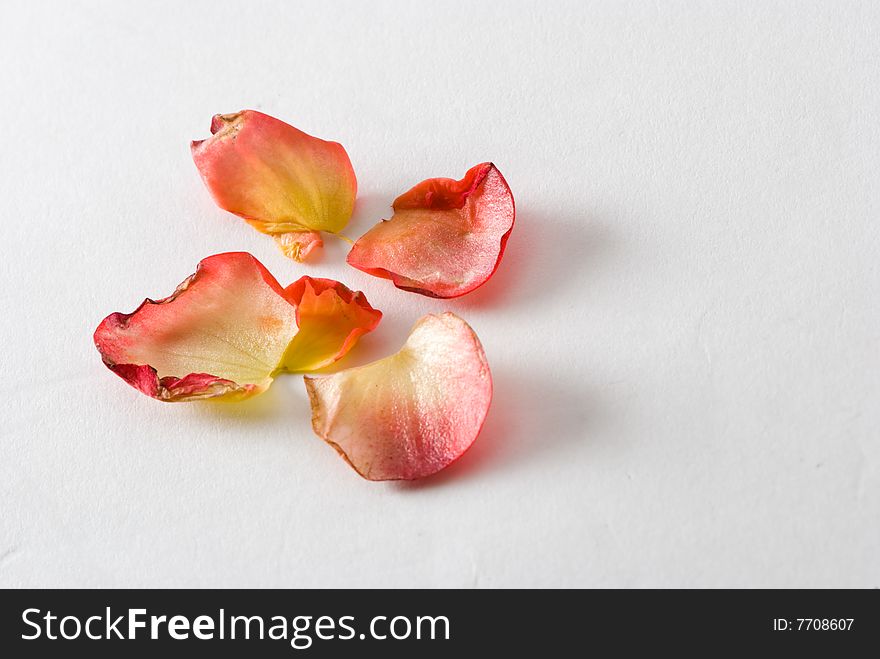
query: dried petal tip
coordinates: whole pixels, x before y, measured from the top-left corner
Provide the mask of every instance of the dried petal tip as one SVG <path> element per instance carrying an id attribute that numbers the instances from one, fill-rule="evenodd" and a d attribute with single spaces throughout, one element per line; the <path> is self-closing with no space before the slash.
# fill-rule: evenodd
<path id="1" fill-rule="evenodd" d="M 314 231 L 310 232 L 296 232 L 276 234 L 274 238 L 279 247 L 284 254 L 295 261 L 304 261 L 313 250 L 323 246 L 323 241 L 319 232 Z"/>
<path id="2" fill-rule="evenodd" d="M 260 262 L 248 253 L 228 253 L 205 258 L 195 273 L 184 281 L 171 296 L 157 301 L 147 300 L 132 314 L 113 313 L 100 323 L 93 338 L 106 366 L 142 393 L 165 402 L 205 399 L 239 400 L 260 393 L 268 387 L 279 370 L 312 370 L 341 358 L 360 337 L 377 325 L 382 314 L 371 307 L 361 293 L 354 293 L 340 283 L 330 280 L 315 280 L 305 277 L 284 290 Z M 314 338 L 316 332 L 322 332 L 320 341 Z"/>
<path id="3" fill-rule="evenodd" d="M 369 480 L 410 480 L 429 476 L 448 466 L 467 450 L 480 432 L 492 398 L 491 374 L 481 344 L 472 329 L 458 316 L 448 312 L 438 315 L 427 315 L 416 324 L 402 349 L 394 355 L 367 365 L 326 376 L 306 377 L 305 382 L 310 399 L 314 432 L 333 446 L 360 475 Z"/>
<path id="4" fill-rule="evenodd" d="M 315 248 L 321 246 L 320 231 L 335 233 L 344 228 L 352 214 L 357 189 L 356 178 L 346 151 L 340 144 L 313 137 L 277 119 L 253 110 L 245 110 L 236 114 L 214 115 L 211 126 L 212 138 L 192 142 L 191 149 L 196 166 L 218 206 L 243 218 L 261 232 L 275 236 L 284 254 L 301 261 Z"/>
<path id="5" fill-rule="evenodd" d="M 425 180 L 395 200 L 393 217 L 374 226 L 355 243 L 348 256 L 351 265 L 370 274 L 389 279 L 399 288 L 437 298 L 452 298 L 466 294 L 486 282 L 492 275 L 500 262 L 506 243 L 515 221 L 515 206 L 513 196 L 504 178 L 492 163 L 483 163 L 470 169 L 461 181 L 441 178 Z"/>

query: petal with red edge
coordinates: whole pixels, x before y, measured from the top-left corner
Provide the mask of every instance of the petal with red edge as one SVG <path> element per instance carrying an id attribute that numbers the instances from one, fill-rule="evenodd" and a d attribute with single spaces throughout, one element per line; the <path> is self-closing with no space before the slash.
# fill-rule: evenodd
<path id="1" fill-rule="evenodd" d="M 360 475 L 369 480 L 411 480 L 431 475 L 451 464 L 469 448 L 480 432 L 492 398 L 492 379 L 483 349 L 473 330 L 458 316 L 448 313 L 424 316 L 415 326 L 402 349 L 394 355 L 367 365 L 324 376 L 306 377 L 305 382 L 311 403 L 313 428 L 316 434 L 332 445 Z"/>
<path id="2" fill-rule="evenodd" d="M 461 181 L 439 178 L 424 181 L 396 199 L 393 204 L 394 214 L 390 220 L 384 220 L 372 228 L 355 243 L 346 260 L 353 266 L 372 275 L 390 279 L 398 288 L 440 298 L 452 298 L 466 294 L 486 282 L 495 271 L 502 257 L 506 243 L 515 221 L 514 198 L 503 176 L 492 163 L 483 163 L 470 169 Z"/>
<path id="3" fill-rule="evenodd" d="M 316 305 L 300 282 L 283 289 L 261 263 L 248 253 L 226 253 L 203 259 L 195 273 L 182 283 L 170 297 L 157 301 L 147 300 L 132 314 L 113 313 L 96 329 L 94 341 L 107 367 L 145 394 L 163 401 L 182 401 L 210 398 L 226 400 L 238 400 L 260 393 L 268 387 L 277 372 L 299 359 L 308 366 L 319 361 L 328 362 L 341 357 L 363 333 L 374 328 L 381 316 L 362 296 L 331 280 L 317 280 L 320 291 L 327 291 L 320 314 L 312 310 Z M 305 345 L 302 356 L 290 347 L 302 325 L 306 336 L 313 333 L 311 316 L 317 316 L 327 324 L 347 328 L 337 334 L 338 343 L 324 342 L 316 347 Z M 346 300 L 359 308 L 354 312 L 344 304 Z M 343 303 L 334 304 L 337 296 Z"/>
<path id="4" fill-rule="evenodd" d="M 173 401 L 207 398 L 241 399 L 262 391 L 269 385 L 285 350 L 297 332 L 296 309 L 284 296 L 284 290 L 264 267 L 249 253 L 227 253 L 206 258 L 199 265 L 196 273 L 183 282 L 171 296 L 157 301 L 147 300 L 132 314 L 113 313 L 95 331 L 95 342 L 106 365 L 142 392 L 160 400 Z"/>
<path id="5" fill-rule="evenodd" d="M 285 370 L 292 372 L 304 372 L 318 370 L 339 359 L 346 354 L 362 335 L 374 329 L 380 321 L 382 314 L 370 305 L 363 293 L 352 291 L 337 281 L 305 276 L 287 288 L 285 294 L 296 306 L 298 332 L 289 345 L 283 360 Z"/>
<path id="6" fill-rule="evenodd" d="M 261 232 L 274 236 L 285 255 L 300 261 L 322 243 L 319 231 L 337 233 L 344 228 L 352 214 L 357 188 L 356 178 L 348 155 L 342 145 L 311 136 L 275 118 L 253 110 L 245 110 L 234 114 L 216 115 L 212 121 L 210 138 L 191 142 L 193 158 L 205 183 L 218 206 L 245 219 Z"/>

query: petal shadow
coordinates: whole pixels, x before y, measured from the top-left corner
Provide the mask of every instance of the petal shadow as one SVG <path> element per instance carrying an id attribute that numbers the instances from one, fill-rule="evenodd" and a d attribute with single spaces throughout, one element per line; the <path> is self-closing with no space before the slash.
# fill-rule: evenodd
<path id="1" fill-rule="evenodd" d="M 580 391 L 569 391 L 553 380 L 543 381 L 534 376 L 527 376 L 521 371 L 496 373 L 493 402 L 481 433 L 470 449 L 454 463 L 437 474 L 418 481 L 401 481 L 394 484 L 402 491 L 422 490 L 442 486 L 486 472 L 511 468 L 518 464 L 544 458 L 549 454 L 570 449 L 574 446 L 589 442 L 602 422 L 598 398 L 585 388 Z"/>

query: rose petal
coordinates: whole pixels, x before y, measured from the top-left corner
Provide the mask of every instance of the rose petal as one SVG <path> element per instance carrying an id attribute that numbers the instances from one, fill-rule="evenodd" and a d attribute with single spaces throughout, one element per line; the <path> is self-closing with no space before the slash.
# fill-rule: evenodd
<path id="1" fill-rule="evenodd" d="M 207 187 L 220 207 L 243 218 L 260 231 L 275 236 L 285 255 L 301 261 L 316 247 L 321 246 L 320 231 L 336 233 L 344 228 L 352 214 L 357 188 L 356 178 L 346 151 L 340 144 L 313 137 L 275 118 L 253 110 L 245 110 L 235 114 L 215 115 L 211 127 L 212 137 L 191 143 L 193 158 Z"/>
<path id="2" fill-rule="evenodd" d="M 269 386 L 276 373 L 299 360 L 305 366 L 328 363 L 342 356 L 362 334 L 374 328 L 381 316 L 360 293 L 354 293 L 338 282 L 304 278 L 284 290 L 260 262 L 248 253 L 226 253 L 203 259 L 195 274 L 186 279 L 170 297 L 157 301 L 147 300 L 132 314 L 113 313 L 96 328 L 94 341 L 107 367 L 143 393 L 163 401 L 180 401 L 210 398 L 236 401 L 261 392 Z M 304 356 L 291 344 L 302 330 L 307 338 L 314 330 L 315 318 L 337 329 L 336 340 L 303 346 Z M 316 313 L 313 290 L 319 290 L 323 313 Z"/>
<path id="3" fill-rule="evenodd" d="M 446 467 L 464 453 L 478 436 L 493 396 L 491 374 L 481 344 L 472 329 L 458 316 L 448 312 L 438 315 L 427 315 L 416 324 L 402 349 L 394 355 L 367 365 L 325 376 L 305 377 L 305 383 L 311 402 L 313 428 L 316 434 L 332 445 L 361 476 L 370 480 L 416 479 L 430 475 Z"/>
<path id="4" fill-rule="evenodd" d="M 300 330 L 290 343 L 283 362 L 286 370 L 292 372 L 305 372 L 320 369 L 339 359 L 346 354 L 362 335 L 374 329 L 381 319 L 381 312 L 373 308 L 361 292 L 354 292 L 335 280 L 304 277 L 286 288 L 285 294 L 297 307 L 297 323 Z"/>
<path id="5" fill-rule="evenodd" d="M 374 226 L 355 243 L 347 258 L 351 265 L 370 274 L 389 279 L 399 288 L 437 298 L 450 298 L 464 295 L 486 282 L 498 266 L 515 220 L 515 208 L 513 196 L 504 178 L 492 163 L 483 163 L 470 169 L 461 181 L 441 178 L 425 180 L 395 200 L 393 217 Z"/>

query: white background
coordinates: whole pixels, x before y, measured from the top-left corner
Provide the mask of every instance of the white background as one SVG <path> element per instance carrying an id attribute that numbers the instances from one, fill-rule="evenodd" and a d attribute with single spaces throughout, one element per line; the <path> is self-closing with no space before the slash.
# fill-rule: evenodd
<path id="1" fill-rule="evenodd" d="M 0 586 L 880 586 L 880 180 L 880 4 L 869 2 L 334 3 L 2 2 L 0 6 L 0 257 L 2 320 L 0 435 Z M 166 296 L 207 254 L 251 250 L 285 285 L 305 273 L 337 278 L 365 292 L 386 318 L 342 365 L 361 364 L 396 350 L 419 315 L 449 308 L 470 322 L 485 344 L 497 394 L 483 433 L 467 456 L 441 475 L 416 484 L 364 482 L 313 432 L 301 377 L 283 376 L 266 395 L 238 405 L 159 403 L 139 394 L 103 367 L 90 335 L 110 311 L 132 311 L 145 296 Z M 190 161 L 189 140 L 207 136 L 212 113 L 257 108 L 348 148 L 360 183 L 359 205 L 346 234 L 357 237 L 388 212 L 394 197 L 425 177 L 462 175 L 470 165 L 493 159 L 516 194 L 518 216 L 505 259 L 491 283 L 460 300 L 443 302 L 407 293 L 345 265 L 346 245 L 331 238 L 317 262 L 302 266 L 285 259 L 270 240 L 214 206 Z"/>

